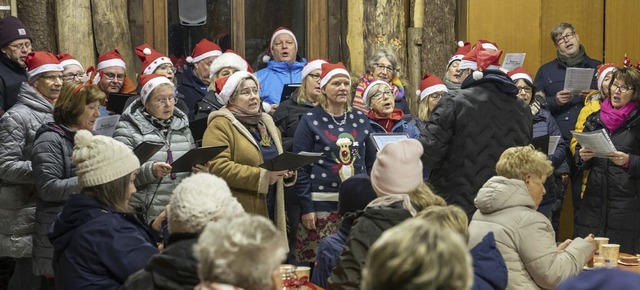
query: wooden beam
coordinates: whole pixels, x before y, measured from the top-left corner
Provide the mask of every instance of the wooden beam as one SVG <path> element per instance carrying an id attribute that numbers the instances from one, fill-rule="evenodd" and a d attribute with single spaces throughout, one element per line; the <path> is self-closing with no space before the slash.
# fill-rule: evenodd
<path id="1" fill-rule="evenodd" d="M 364 60 L 365 56 L 364 41 L 363 37 L 364 33 L 363 25 L 364 21 L 363 16 L 364 6 L 362 0 L 356 0 L 352 1 L 347 1 L 347 5 L 348 23 L 346 43 L 349 49 L 350 59 L 350 64 L 347 65 L 351 73 L 355 74 L 359 74 L 365 71 L 365 67 Z"/>
<path id="2" fill-rule="evenodd" d="M 91 66 L 95 65 L 95 46 L 92 22 L 91 5 L 90 0 L 57 0 L 55 4 L 56 6 L 57 32 L 57 40 L 59 52 L 64 53 L 68 53 L 72 55 L 83 65 L 85 69 Z"/>
<path id="3" fill-rule="evenodd" d="M 154 37 L 154 9 L 153 0 L 142 0 L 143 14 L 143 20 L 144 18 L 143 26 L 144 42 L 150 45 L 153 45 Z"/>
<path id="4" fill-rule="evenodd" d="M 231 16 L 232 23 L 231 27 L 232 43 L 233 50 L 234 50 L 239 54 L 243 56 L 245 55 L 245 20 L 244 22 L 245 9 L 244 8 L 245 0 L 231 0 L 231 4 L 232 18 Z"/>
<path id="5" fill-rule="evenodd" d="M 167 55 L 168 49 L 168 40 L 167 7 L 167 1 L 153 1 L 153 29 L 154 41 L 152 47 L 157 51 Z"/>
<path id="6" fill-rule="evenodd" d="M 307 20 L 306 31 L 306 45 L 307 51 L 306 53 L 307 59 L 322 58 L 328 58 L 328 0 L 315 0 L 307 2 L 306 16 Z"/>

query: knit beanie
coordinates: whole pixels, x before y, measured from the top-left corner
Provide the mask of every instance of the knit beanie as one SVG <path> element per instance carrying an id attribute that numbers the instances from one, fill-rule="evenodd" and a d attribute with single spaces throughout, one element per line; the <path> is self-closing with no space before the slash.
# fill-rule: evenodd
<path id="1" fill-rule="evenodd" d="M 75 166 L 79 184 L 82 187 L 90 187 L 108 183 L 124 176 L 132 172 L 140 167 L 140 163 L 130 148 L 110 137 L 95 135 L 86 130 L 80 130 L 75 134 L 74 141 L 74 149 L 72 155 L 72 161 Z"/>
<path id="2" fill-rule="evenodd" d="M 249 71 L 250 67 L 245 59 L 233 51 L 231 50 L 227 50 L 214 60 L 211 64 L 209 68 L 209 73 L 210 79 L 221 70 L 226 67 L 231 67 L 239 71 Z"/>
<path id="3" fill-rule="evenodd" d="M 0 48 L 3 48 L 13 41 L 20 39 L 32 39 L 29 29 L 24 24 L 21 20 L 13 16 L 7 16 L 7 17 L 0 19 Z"/>
<path id="4" fill-rule="evenodd" d="M 385 145 L 378 153 L 371 172 L 371 179 L 372 187 L 378 196 L 408 193 L 417 188 L 423 181 L 423 166 L 420 158 L 423 153 L 423 148 L 420 142 L 414 139 L 404 139 Z"/>
<path id="5" fill-rule="evenodd" d="M 232 194 L 226 182 L 221 178 L 208 173 L 198 173 L 184 179 L 173 191 L 170 201 L 170 209 L 168 219 L 169 233 L 198 233 L 202 232 L 206 225 L 210 222 L 237 215 L 244 212 L 243 207 Z"/>
<path id="6" fill-rule="evenodd" d="M 364 210 L 369 203 L 376 198 L 376 194 L 372 187 L 370 178 L 365 174 L 358 174 L 349 178 L 340 184 L 339 188 L 338 205 L 338 213 L 341 215 L 351 212 L 355 212 L 359 210 Z"/>

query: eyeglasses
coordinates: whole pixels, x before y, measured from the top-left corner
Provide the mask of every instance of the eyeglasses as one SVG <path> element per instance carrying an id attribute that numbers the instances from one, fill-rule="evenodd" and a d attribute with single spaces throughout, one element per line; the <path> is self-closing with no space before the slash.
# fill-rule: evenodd
<path id="1" fill-rule="evenodd" d="M 242 96 L 253 95 L 258 95 L 259 93 L 258 89 L 256 88 L 246 88 L 248 89 L 244 89 L 238 92 L 238 95 L 244 95 Z"/>
<path id="2" fill-rule="evenodd" d="M 106 73 L 105 74 L 104 72 L 104 76 L 107 80 L 111 81 L 117 78 L 118 81 L 123 81 L 125 76 L 125 74 Z"/>
<path id="3" fill-rule="evenodd" d="M 61 75 L 49 75 L 47 76 L 41 76 L 40 78 L 51 82 L 55 82 L 56 80 L 63 81 L 63 76 Z"/>
<path id="4" fill-rule="evenodd" d="M 573 39 L 575 35 L 575 32 L 570 32 L 566 34 L 559 37 L 555 39 L 557 44 L 562 44 L 569 41 Z"/>
<path id="5" fill-rule="evenodd" d="M 32 45 L 30 41 L 26 41 L 26 42 L 15 44 L 8 45 L 11 49 L 21 51 L 25 49 L 31 49 Z"/>
<path id="6" fill-rule="evenodd" d="M 441 99 L 444 94 L 445 93 L 435 93 L 430 95 L 429 94 L 429 99 L 433 100 L 437 100 L 436 101 Z"/>
<path id="7" fill-rule="evenodd" d="M 374 65 L 377 69 L 381 70 L 385 70 L 391 72 L 395 71 L 395 68 L 391 66 L 387 66 L 383 64 L 379 63 L 374 63 Z"/>
<path id="8" fill-rule="evenodd" d="M 173 97 L 169 97 L 167 98 L 163 98 L 155 100 L 155 103 L 159 105 L 162 105 L 171 104 L 175 102 L 175 98 Z"/>
<path id="9" fill-rule="evenodd" d="M 625 93 L 630 90 L 634 90 L 633 89 L 632 87 L 624 86 L 620 86 L 615 84 L 611 84 L 610 87 L 610 88 L 612 92 L 618 90 L 622 93 Z"/>
<path id="10" fill-rule="evenodd" d="M 62 77 L 64 81 L 70 81 L 76 79 L 81 80 L 87 75 L 83 72 L 81 73 L 75 73 L 62 75 Z"/>
<path id="11" fill-rule="evenodd" d="M 384 96 L 391 97 L 393 96 L 393 92 L 391 91 L 387 91 L 381 92 L 383 91 L 378 91 L 378 92 L 374 94 L 371 98 L 371 100 L 379 100 L 383 98 Z"/>
<path id="12" fill-rule="evenodd" d="M 321 78 L 321 75 L 319 74 L 308 74 L 308 78 L 309 76 L 312 80 L 317 81 Z"/>
<path id="13" fill-rule="evenodd" d="M 532 91 L 532 89 L 530 87 L 526 86 L 518 86 L 518 88 L 517 86 L 518 92 L 523 91 L 526 93 L 531 93 Z"/>
<path id="14" fill-rule="evenodd" d="M 155 69 L 158 70 L 171 71 L 172 73 L 176 73 L 177 69 L 173 65 L 169 64 L 164 64 L 159 66 Z"/>

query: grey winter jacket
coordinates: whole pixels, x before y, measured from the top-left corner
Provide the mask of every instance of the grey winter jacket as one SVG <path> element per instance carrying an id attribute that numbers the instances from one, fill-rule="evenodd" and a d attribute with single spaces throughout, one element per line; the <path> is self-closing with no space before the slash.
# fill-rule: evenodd
<path id="1" fill-rule="evenodd" d="M 169 202 L 172 191 L 183 179 L 190 175 L 190 172 L 177 173 L 175 180 L 168 175 L 161 180 L 153 176 L 152 167 L 154 162 L 167 162 L 169 147 L 174 161 L 196 146 L 188 125 L 187 115 L 178 109 L 174 109 L 173 120 L 170 126 L 170 130 L 166 137 L 142 115 L 143 106 L 141 99 L 137 99 L 124 111 L 117 125 L 113 138 L 134 149 L 140 144 L 145 141 L 165 143 L 165 146 L 161 149 L 146 162 L 141 165 L 140 172 L 136 179 L 135 184 L 137 191 L 131 198 L 130 203 L 133 207 L 142 207 L 145 219 L 149 222 L 158 216 Z"/>
<path id="2" fill-rule="evenodd" d="M 494 233 L 497 246 L 505 261 L 508 271 L 508 281 L 507 290 L 546 289 L 553 289 L 562 281 L 581 272 L 583 267 L 592 256 L 594 249 L 593 245 L 581 238 L 575 238 L 563 252 L 558 252 L 555 241 L 555 234 L 549 220 L 542 214 L 536 211 L 534 202 L 524 181 L 498 176 L 494 176 L 485 183 L 478 193 L 474 202 L 478 209 L 474 215 L 469 226 L 470 237 L 469 242 L 470 249 L 482 241 L 485 235 L 490 232 Z"/>
<path id="3" fill-rule="evenodd" d="M 0 170 L 0 256 L 21 257 L 32 257 L 32 235 L 34 231 L 35 202 L 36 198 L 35 180 L 31 162 L 31 154 L 37 130 L 44 124 L 53 121 L 52 113 L 53 105 L 47 101 L 29 84 L 23 83 L 20 89 L 17 103 L 0 118 Z"/>
<path id="4" fill-rule="evenodd" d="M 36 182 L 37 196 L 35 218 L 35 233 L 33 237 L 33 269 L 35 275 L 54 276 L 52 262 L 54 249 L 48 238 L 47 234 L 70 195 L 78 193 L 80 189 L 71 158 L 73 150 L 75 132 L 56 123 L 46 123 L 37 132 L 31 159 Z"/>

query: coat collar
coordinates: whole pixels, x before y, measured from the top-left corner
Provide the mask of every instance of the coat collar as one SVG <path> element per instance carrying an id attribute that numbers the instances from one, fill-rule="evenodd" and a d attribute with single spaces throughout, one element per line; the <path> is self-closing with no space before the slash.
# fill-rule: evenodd
<path id="1" fill-rule="evenodd" d="M 246 127 L 238 120 L 233 115 L 226 107 L 224 107 L 216 111 L 210 113 L 208 117 L 208 124 L 212 122 L 212 120 L 218 117 L 222 117 L 228 119 L 237 130 L 247 139 L 260 151 L 259 145 Z M 265 126 L 269 134 L 274 141 L 278 154 L 283 152 L 280 133 L 269 114 L 262 112 L 261 120 Z"/>

